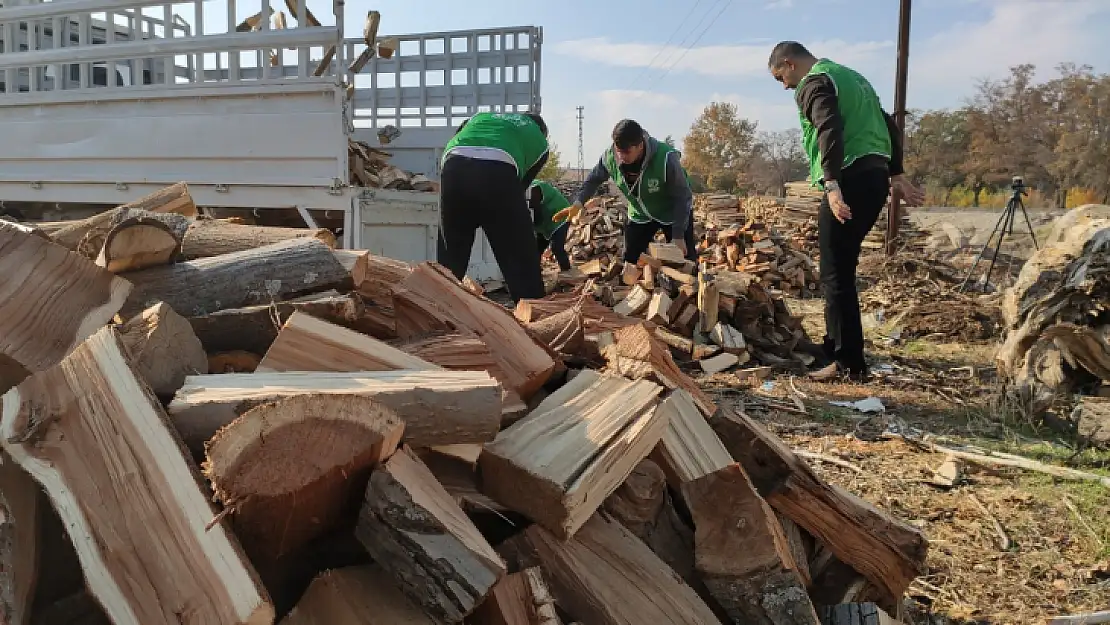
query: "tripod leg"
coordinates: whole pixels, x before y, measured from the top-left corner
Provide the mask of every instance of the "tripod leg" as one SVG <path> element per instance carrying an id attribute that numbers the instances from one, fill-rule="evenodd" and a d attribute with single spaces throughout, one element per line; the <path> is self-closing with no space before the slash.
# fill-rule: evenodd
<path id="1" fill-rule="evenodd" d="M 960 287 L 956 290 L 962 293 L 974 274 L 977 267 L 990 243 L 993 239 L 995 233 L 999 232 L 1007 213 L 1003 213 L 999 218 L 983 246 L 980 250 Z"/>
<path id="2" fill-rule="evenodd" d="M 1007 226 L 1012 232 L 1012 226 L 1014 218 L 1015 207 L 1011 201 L 1007 206 L 1003 218 L 1007 220 L 1007 225 L 1000 232 L 987 271 L 984 277 L 984 290 L 990 283 L 990 278 L 999 255 L 1002 242 L 1005 237 Z"/>
<path id="3" fill-rule="evenodd" d="M 1031 221 L 1025 208 L 1022 200 L 1018 199 L 1017 202 L 1020 207 L 1028 228 L 1030 236 L 1033 242 L 1035 249 L 1039 251 L 1039 247 L 1034 230 L 1031 224 Z"/>

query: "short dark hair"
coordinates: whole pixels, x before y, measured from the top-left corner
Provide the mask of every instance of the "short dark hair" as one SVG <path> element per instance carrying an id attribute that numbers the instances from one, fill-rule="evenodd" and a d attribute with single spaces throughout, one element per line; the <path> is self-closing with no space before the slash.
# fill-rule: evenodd
<path id="1" fill-rule="evenodd" d="M 612 138 L 615 145 L 619 148 L 626 149 L 643 142 L 645 133 L 640 125 L 636 121 L 629 119 L 623 119 L 617 123 L 612 132 Z"/>
<path id="2" fill-rule="evenodd" d="M 544 136 L 547 137 L 548 135 L 548 127 L 542 117 L 537 113 L 532 113 L 530 112 L 525 114 L 534 121 L 540 128 Z"/>
<path id="3" fill-rule="evenodd" d="M 795 41 L 782 41 L 775 46 L 772 51 L 769 60 L 769 68 L 779 67 L 785 61 L 792 58 L 807 59 L 814 58 L 811 52 L 804 46 L 800 43 Z"/>

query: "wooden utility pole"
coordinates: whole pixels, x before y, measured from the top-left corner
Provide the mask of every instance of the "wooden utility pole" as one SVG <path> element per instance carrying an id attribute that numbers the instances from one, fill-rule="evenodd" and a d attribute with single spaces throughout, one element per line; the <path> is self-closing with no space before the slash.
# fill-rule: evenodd
<path id="1" fill-rule="evenodd" d="M 894 117 L 900 132 L 903 146 L 905 142 L 906 99 L 908 64 L 911 5 L 911 0 L 901 0 L 899 15 L 899 34 L 898 38 Z M 887 255 L 893 255 L 900 222 L 900 206 L 902 198 L 898 192 L 892 193 L 890 209 L 888 215 L 886 242 L 885 248 Z"/>

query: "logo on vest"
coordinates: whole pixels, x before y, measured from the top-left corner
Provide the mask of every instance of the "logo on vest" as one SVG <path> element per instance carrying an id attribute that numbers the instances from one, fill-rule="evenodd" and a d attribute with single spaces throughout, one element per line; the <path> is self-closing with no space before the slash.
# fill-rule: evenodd
<path id="1" fill-rule="evenodd" d="M 509 121 L 515 125 L 523 127 L 529 124 L 530 119 L 520 114 L 504 113 L 494 113 L 491 118 Z"/>
<path id="2" fill-rule="evenodd" d="M 660 189 L 660 180 L 656 178 L 646 178 L 647 191 L 650 193 L 657 193 Z"/>

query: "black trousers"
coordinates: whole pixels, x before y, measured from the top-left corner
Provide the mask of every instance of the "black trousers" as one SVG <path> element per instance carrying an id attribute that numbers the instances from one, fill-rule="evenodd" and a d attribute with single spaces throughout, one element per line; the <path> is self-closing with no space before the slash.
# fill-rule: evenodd
<path id="1" fill-rule="evenodd" d="M 852 218 L 842 223 L 833 216 L 826 196 L 821 203 L 818 217 L 821 281 L 824 288 L 826 333 L 824 341 L 825 353 L 853 373 L 864 373 L 867 367 L 864 357 L 864 340 L 856 279 L 856 272 L 863 241 L 874 225 L 886 201 L 889 189 L 889 174 L 885 168 L 871 168 L 859 172 L 845 171 L 840 184 L 842 194 L 852 213 Z"/>
<path id="2" fill-rule="evenodd" d="M 538 250 L 542 258 L 543 253 L 549 246 L 558 264 L 561 271 L 568 271 L 571 267 L 569 257 L 565 249 L 565 244 L 568 233 L 569 226 L 564 224 L 554 231 L 550 240 L 545 238 L 540 234 L 536 234 L 536 241 Z"/>
<path id="3" fill-rule="evenodd" d="M 536 248 L 534 230 L 526 202 L 525 189 L 512 164 L 455 156 L 446 161 L 441 172 L 441 234 L 437 260 L 461 280 L 465 276 L 478 227 L 484 231 L 513 300 L 541 298 L 545 295 L 540 264 L 540 255 Z"/>
<path id="4" fill-rule="evenodd" d="M 640 255 L 647 252 L 651 243 L 660 229 L 664 232 L 665 240 L 670 243 L 673 239 L 671 226 L 657 221 L 652 221 L 640 224 L 629 221 L 625 226 L 624 236 L 625 242 L 624 262 L 635 263 L 639 260 Z M 695 247 L 693 218 L 691 214 L 684 235 L 684 239 L 686 246 L 686 258 L 697 263 L 697 253 Z"/>

